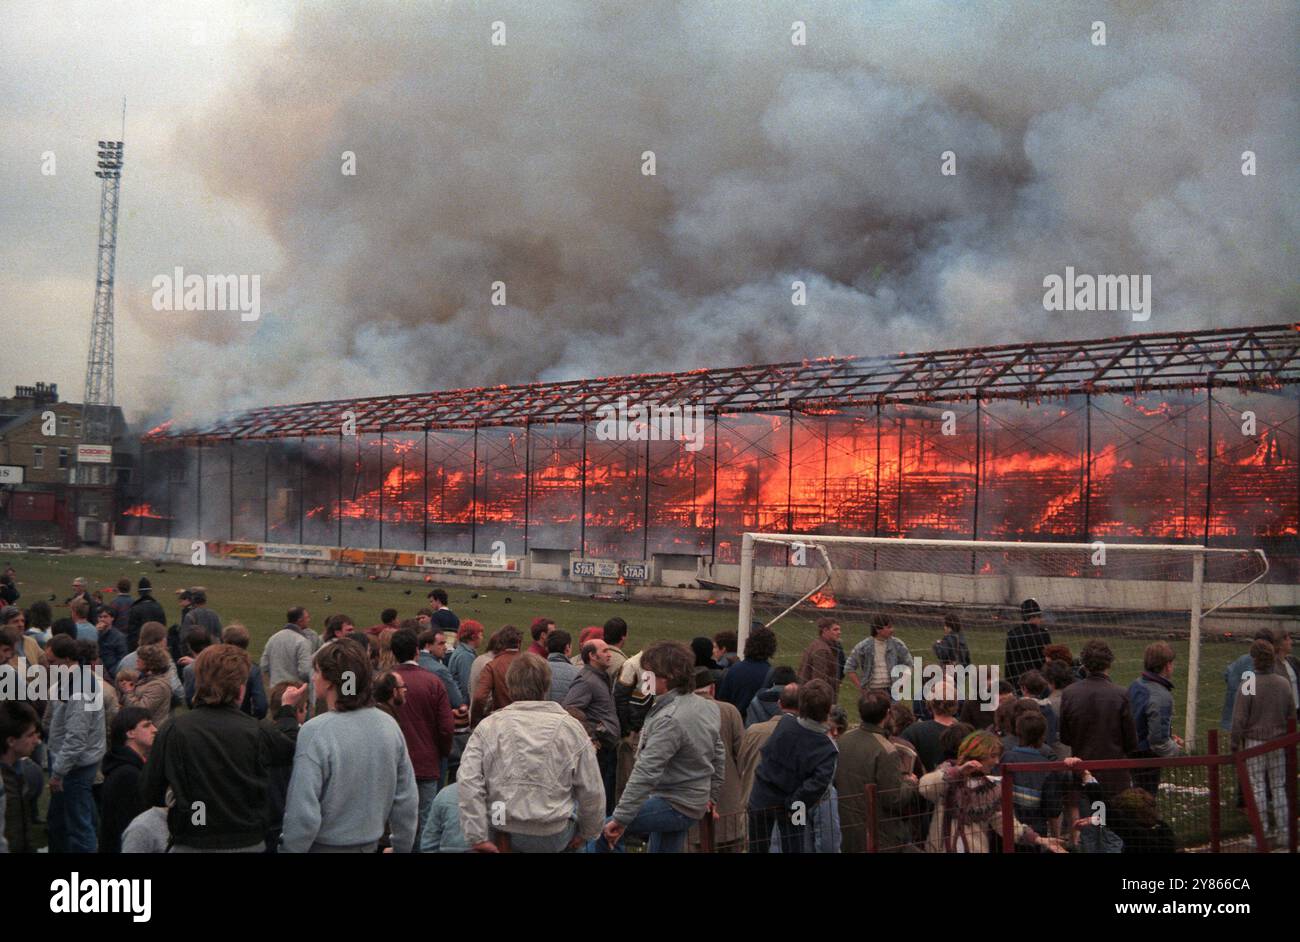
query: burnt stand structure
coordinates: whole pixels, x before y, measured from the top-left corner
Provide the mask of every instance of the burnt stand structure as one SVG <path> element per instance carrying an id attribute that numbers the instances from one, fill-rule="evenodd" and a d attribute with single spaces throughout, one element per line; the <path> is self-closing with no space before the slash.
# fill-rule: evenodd
<path id="1" fill-rule="evenodd" d="M 296 570 L 369 565 L 570 587 L 602 582 L 673 590 L 735 584 L 741 534 L 747 531 L 952 539 L 1182 543 L 1265 549 L 1274 585 L 1300 584 L 1300 323 L 1269 326 L 950 350 L 875 358 L 825 358 L 800 362 L 450 391 L 257 408 L 201 427 L 170 421 L 144 436 L 139 474 L 122 504 L 114 543 L 120 550 L 188 559 L 193 541 L 205 541 L 209 557 Z M 634 405 L 695 409 L 703 424 L 692 441 L 666 440 L 658 428 L 602 421 Z"/>

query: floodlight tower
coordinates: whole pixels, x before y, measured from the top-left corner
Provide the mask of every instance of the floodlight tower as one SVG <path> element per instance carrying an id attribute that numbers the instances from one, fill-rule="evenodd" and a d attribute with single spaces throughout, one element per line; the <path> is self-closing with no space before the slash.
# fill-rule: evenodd
<path id="1" fill-rule="evenodd" d="M 114 275 L 121 170 L 123 166 L 123 142 L 99 140 L 97 168 L 94 174 L 102 180 L 96 283 L 83 404 L 82 441 L 88 444 L 110 445 L 112 440 L 112 421 L 114 398 Z M 99 470 L 104 464 L 79 464 L 79 480 L 83 483 L 101 483 Z"/>

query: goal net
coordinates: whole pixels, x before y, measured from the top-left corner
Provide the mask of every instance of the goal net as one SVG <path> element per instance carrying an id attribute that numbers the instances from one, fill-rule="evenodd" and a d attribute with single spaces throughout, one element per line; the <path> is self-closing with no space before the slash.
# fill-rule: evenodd
<path id="1" fill-rule="evenodd" d="M 1125 688 L 1142 673 L 1145 649 L 1154 641 L 1166 641 L 1174 650 L 1175 729 L 1183 729 L 1190 744 L 1218 721 L 1224 698 L 1223 668 L 1247 649 L 1244 645 L 1219 643 L 1251 637 L 1260 625 L 1271 625 L 1267 559 L 1262 550 L 1208 549 L 1200 546 L 1099 543 L 1082 544 L 932 540 L 749 533 L 743 536 L 738 633 L 742 649 L 752 625 L 770 626 L 778 637 L 777 663 L 798 666 L 801 651 L 816 637 L 818 620 L 829 616 L 842 626 L 841 646 L 846 655 L 871 634 L 871 625 L 887 619 L 918 668 L 899 690 L 912 690 L 928 699 L 941 666 L 967 658 L 972 665 L 997 668 L 1000 679 L 1009 680 L 1032 668 L 1048 675 L 1038 654 L 1044 641 L 1052 645 L 1047 654 L 1077 665 L 1081 649 L 1090 638 L 1105 641 L 1115 655 L 1109 677 Z M 1042 628 L 1046 635 L 1027 629 L 1030 623 Z"/>

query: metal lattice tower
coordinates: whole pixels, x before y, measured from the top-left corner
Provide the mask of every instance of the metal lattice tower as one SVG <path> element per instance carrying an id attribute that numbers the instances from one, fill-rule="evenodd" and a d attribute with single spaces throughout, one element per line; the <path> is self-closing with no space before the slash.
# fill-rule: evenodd
<path id="1" fill-rule="evenodd" d="M 102 141 L 98 142 L 98 169 L 94 174 L 102 180 L 96 283 L 83 405 L 83 441 L 95 444 L 111 443 L 114 397 L 114 275 L 121 172 L 123 165 L 123 141 Z"/>

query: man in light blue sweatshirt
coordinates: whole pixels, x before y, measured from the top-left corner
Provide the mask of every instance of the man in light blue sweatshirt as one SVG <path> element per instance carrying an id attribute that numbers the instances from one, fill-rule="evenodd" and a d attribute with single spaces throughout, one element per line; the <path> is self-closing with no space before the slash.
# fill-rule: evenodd
<path id="1" fill-rule="evenodd" d="M 434 800 L 425 831 L 422 850 L 427 853 L 468 853 L 470 848 L 464 836 L 460 821 L 458 782 L 451 784 L 439 790 Z"/>
<path id="2" fill-rule="evenodd" d="M 418 794 L 414 773 L 401 729 L 389 715 L 373 706 L 372 671 L 367 653 L 359 644 L 335 643 L 321 648 L 314 660 L 313 680 L 318 701 L 329 709 L 304 725 L 299 732 L 283 821 L 281 849 L 285 852 L 374 852 L 388 825 L 394 852 L 410 852 L 415 841 L 418 817 Z"/>

